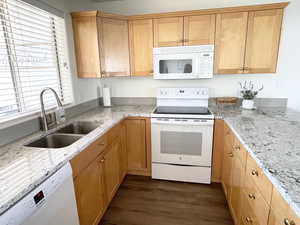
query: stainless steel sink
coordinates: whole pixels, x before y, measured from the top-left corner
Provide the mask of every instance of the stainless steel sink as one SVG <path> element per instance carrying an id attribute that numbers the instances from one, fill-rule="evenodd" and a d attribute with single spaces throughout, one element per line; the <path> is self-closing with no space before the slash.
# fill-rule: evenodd
<path id="1" fill-rule="evenodd" d="M 77 121 L 79 122 L 75 122 L 62 128 L 55 132 L 58 133 L 73 134 L 77 134 L 84 135 L 89 133 L 99 127 L 104 122 L 93 122 L 81 121 Z"/>
<path id="2" fill-rule="evenodd" d="M 61 148 L 66 147 L 74 143 L 82 137 L 84 136 L 79 135 L 75 135 L 57 134 L 51 134 L 46 136 L 32 142 L 24 146 L 28 147 L 45 148 Z"/>

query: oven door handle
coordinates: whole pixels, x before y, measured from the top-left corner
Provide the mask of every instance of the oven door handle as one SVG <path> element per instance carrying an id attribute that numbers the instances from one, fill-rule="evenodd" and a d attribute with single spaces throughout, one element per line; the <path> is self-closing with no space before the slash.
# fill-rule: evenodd
<path id="1" fill-rule="evenodd" d="M 214 124 L 214 120 L 212 119 L 186 119 L 162 118 L 151 118 L 151 124 L 161 124 L 178 125 L 186 125 L 203 126 L 213 126 Z"/>

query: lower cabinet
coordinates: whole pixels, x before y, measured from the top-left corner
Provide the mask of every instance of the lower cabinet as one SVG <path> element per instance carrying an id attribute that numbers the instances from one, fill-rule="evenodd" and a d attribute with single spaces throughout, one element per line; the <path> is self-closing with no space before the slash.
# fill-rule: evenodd
<path id="1" fill-rule="evenodd" d="M 93 143 L 71 160 L 78 212 L 80 221 L 80 225 L 97 225 L 100 221 L 109 204 L 115 195 L 119 187 L 127 173 L 142 175 L 151 175 L 150 140 L 150 118 L 129 118 L 116 125 L 100 138 Z"/>
<path id="2" fill-rule="evenodd" d="M 235 225 L 295 225 L 300 224 L 300 219 L 290 207 L 259 166 L 255 160 L 246 150 L 225 122 L 224 127 L 224 150 L 222 170 L 222 184 Z"/>
<path id="3" fill-rule="evenodd" d="M 128 164 L 128 173 L 134 175 L 138 175 L 151 176 L 151 136 L 151 123 L 149 118 L 130 118 L 125 120 L 126 134 L 126 144 Z"/>
<path id="4" fill-rule="evenodd" d="M 117 140 L 112 144 L 104 155 L 101 161 L 103 164 L 104 172 L 104 176 L 106 195 L 108 202 L 110 202 L 114 196 L 118 188 L 121 181 L 120 176 L 120 162 L 121 142 L 121 138 L 117 138 Z"/>
<path id="5" fill-rule="evenodd" d="M 102 159 L 98 158 L 95 160 L 76 177 L 74 181 L 76 196 L 78 212 L 79 213 L 80 225 L 96 225 L 99 221 L 105 209 L 106 201 L 105 193 L 104 180 L 103 174 L 104 174 L 102 165 L 100 161 Z"/>

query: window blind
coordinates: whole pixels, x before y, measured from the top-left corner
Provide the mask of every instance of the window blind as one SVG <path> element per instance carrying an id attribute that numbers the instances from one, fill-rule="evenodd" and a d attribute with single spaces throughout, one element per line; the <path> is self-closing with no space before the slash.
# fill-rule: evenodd
<path id="1" fill-rule="evenodd" d="M 50 87 L 56 90 L 63 104 L 67 104 L 72 103 L 73 98 L 67 54 L 65 32 L 65 26 L 64 19 L 42 10 L 22 1 L 16 0 L 0 0 L 0 122 L 34 113 L 40 111 L 40 104 L 39 95 L 43 88 Z M 46 108 L 52 107 L 56 105 L 55 99 L 52 93 L 45 93 L 44 97 Z"/>

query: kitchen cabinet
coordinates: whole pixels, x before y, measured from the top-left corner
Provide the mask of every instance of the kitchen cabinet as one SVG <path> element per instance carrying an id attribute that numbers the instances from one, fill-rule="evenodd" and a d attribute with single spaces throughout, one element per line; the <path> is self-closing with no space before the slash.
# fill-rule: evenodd
<path id="1" fill-rule="evenodd" d="M 268 225 L 280 225 L 278 224 L 287 225 L 296 225 L 300 224 L 300 219 L 290 207 L 287 202 L 286 202 L 278 191 L 274 187 L 271 205 L 271 209 L 269 217 L 269 221 Z"/>
<path id="2" fill-rule="evenodd" d="M 154 47 L 163 47 L 178 46 L 182 46 L 183 44 L 183 17 L 172 17 L 168 18 L 158 18 L 153 20 L 154 26 Z"/>
<path id="3" fill-rule="evenodd" d="M 130 50 L 130 54 L 131 76 L 144 76 L 153 75 L 153 19 L 147 19 L 145 20 L 137 20 L 129 21 L 129 28 Z"/>
<path id="4" fill-rule="evenodd" d="M 122 122 L 121 139 L 121 146 L 120 161 L 120 165 L 121 169 L 120 174 L 121 180 L 122 182 L 127 173 L 128 168 L 127 163 L 128 165 L 127 156 L 126 138 L 126 129 L 125 124 L 126 123 Z"/>
<path id="5" fill-rule="evenodd" d="M 214 14 L 210 15 L 206 15 L 188 16 L 184 17 L 184 45 L 206 45 L 211 44 L 213 45 L 215 41 L 215 26 L 216 16 L 217 15 Z"/>
<path id="6" fill-rule="evenodd" d="M 244 176 L 245 172 L 245 167 L 234 153 L 233 154 L 231 177 L 231 189 L 230 194 L 229 203 L 234 221 L 235 221 L 235 224 L 239 224 L 241 214 L 242 196 L 242 180 Z"/>
<path id="7" fill-rule="evenodd" d="M 222 167 L 224 142 L 224 122 L 225 121 L 217 119 L 219 120 L 215 120 L 214 127 L 214 131 L 213 150 L 213 154 L 212 173 L 212 181 L 215 182 L 221 182 L 222 176 Z"/>
<path id="8" fill-rule="evenodd" d="M 239 12 L 235 13 L 226 13 L 217 15 L 216 28 L 215 54 L 215 74 L 235 74 L 244 73 L 244 67 L 245 51 L 247 32 L 248 12 Z"/>
<path id="9" fill-rule="evenodd" d="M 231 173 L 232 169 L 233 153 L 233 135 L 229 127 L 225 124 L 224 132 L 225 132 L 224 151 L 223 158 L 222 177 L 222 183 L 227 200 L 229 201 L 231 189 L 231 179 L 232 175 Z"/>
<path id="10" fill-rule="evenodd" d="M 100 39 L 100 43 L 101 65 L 102 70 L 101 72 L 103 77 L 120 76 L 130 76 L 129 55 L 129 50 L 128 27 L 128 21 L 126 20 L 119 19 L 103 18 L 99 17 L 100 22 L 98 24 L 98 30 Z"/>
<path id="11" fill-rule="evenodd" d="M 130 118 L 125 120 L 126 132 L 126 144 L 128 160 L 128 174 L 151 176 L 151 139 L 150 141 L 151 135 L 151 124 L 149 118 Z"/>
<path id="12" fill-rule="evenodd" d="M 76 56 L 78 77 L 83 78 L 97 78 L 115 76 L 130 76 L 129 51 L 128 24 L 127 19 L 121 16 L 111 14 L 107 14 L 96 11 L 85 11 L 83 12 L 77 12 L 71 13 L 72 17 L 74 35 L 75 49 Z"/>
<path id="13" fill-rule="evenodd" d="M 88 12 L 84 12 L 72 13 L 73 31 L 73 36 L 75 44 L 75 50 L 77 66 L 77 71 L 78 77 L 83 78 L 101 78 L 101 67 L 99 58 L 100 56 L 98 30 L 97 11 L 90 11 Z"/>
<path id="14" fill-rule="evenodd" d="M 95 160 L 77 176 L 74 182 L 76 197 L 78 211 L 80 223 L 80 225 L 97 225 L 100 219 L 104 212 L 106 203 L 105 189 L 103 181 L 103 168 L 100 161 L 100 158 L 98 158 Z"/>
<path id="15" fill-rule="evenodd" d="M 283 13 L 283 9 L 274 9 L 272 10 L 266 10 L 245 12 L 221 14 L 217 14 L 215 65 L 215 74 L 237 74 L 260 73 L 275 73 L 276 71 L 282 22 Z"/>
<path id="16" fill-rule="evenodd" d="M 114 141 L 114 142 L 103 156 L 101 159 L 102 164 L 103 162 L 104 177 L 105 185 L 106 195 L 108 202 L 110 202 L 115 194 L 119 186 L 120 182 L 120 154 L 122 150 L 121 147 L 121 136 Z"/>
<path id="17" fill-rule="evenodd" d="M 267 10 L 251 12 L 249 14 L 248 25 L 247 42 L 246 46 L 245 67 L 245 73 L 275 73 L 276 71 L 280 37 L 281 31 L 283 13 L 283 9 L 276 9 L 274 10 Z"/>

